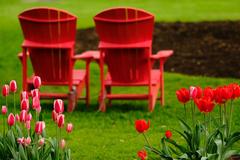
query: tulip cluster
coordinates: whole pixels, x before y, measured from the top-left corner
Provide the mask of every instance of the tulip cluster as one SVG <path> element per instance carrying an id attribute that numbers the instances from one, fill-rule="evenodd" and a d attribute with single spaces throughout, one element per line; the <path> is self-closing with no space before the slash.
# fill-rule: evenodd
<path id="1" fill-rule="evenodd" d="M 5 84 L 2 88 L 2 96 L 6 98 L 6 104 L 2 106 L 3 126 L 3 137 L 5 134 L 5 115 L 7 118 L 7 123 L 9 127 L 8 132 L 13 132 L 16 130 L 21 129 L 22 134 L 20 134 L 20 137 L 16 137 L 16 143 L 25 147 L 32 146 L 36 144 L 40 147 L 44 147 L 46 142 L 45 131 L 44 133 L 46 127 L 45 122 L 39 118 L 41 113 L 40 92 L 41 82 L 41 78 L 36 75 L 33 79 L 33 85 L 35 88 L 29 93 L 26 91 L 22 91 L 20 95 L 20 113 L 17 113 L 15 109 L 15 94 L 17 91 L 17 85 L 16 81 L 12 80 L 9 85 Z M 58 99 L 54 101 L 54 108 L 52 113 L 52 117 L 56 126 L 60 128 L 60 132 L 62 127 L 64 127 L 65 119 L 63 112 L 64 112 L 64 104 L 62 100 Z M 11 92 L 14 94 L 14 112 L 8 113 L 7 98 Z M 65 140 L 60 137 L 57 131 L 56 135 L 57 147 L 64 150 L 66 144 Z M 73 124 L 69 122 L 66 126 L 66 132 L 71 133 L 73 129 Z M 35 124 L 34 134 L 31 134 L 31 123 L 33 120 Z M 35 122 L 33 119 L 33 117 L 29 110 L 34 110 L 36 114 L 35 117 Z M 61 153 L 60 149 L 56 149 L 57 154 Z M 26 137 L 22 136 L 26 134 Z M 57 155 L 57 159 L 60 157 Z M 32 103 L 30 106 L 30 101 Z"/>

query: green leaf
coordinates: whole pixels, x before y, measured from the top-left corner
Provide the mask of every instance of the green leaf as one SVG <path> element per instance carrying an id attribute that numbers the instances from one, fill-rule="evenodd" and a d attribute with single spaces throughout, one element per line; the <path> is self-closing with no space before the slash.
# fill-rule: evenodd
<path id="1" fill-rule="evenodd" d="M 232 134 L 226 141 L 226 148 L 232 147 L 232 145 L 240 140 L 240 132 L 236 132 Z"/>
<path id="2" fill-rule="evenodd" d="M 182 146 L 177 144 L 174 140 L 170 139 L 165 139 L 165 140 L 173 145 L 177 148 L 183 153 L 186 153 L 187 151 L 187 149 L 186 148 Z"/>
<path id="3" fill-rule="evenodd" d="M 239 151 L 235 150 L 229 150 L 225 152 L 223 156 L 223 159 L 226 160 L 224 159 L 229 159 L 230 157 L 239 153 Z"/>
<path id="4" fill-rule="evenodd" d="M 185 121 L 179 118 L 180 124 L 182 126 L 183 130 L 189 133 L 193 132 L 192 131 L 190 126 L 188 125 L 187 124 Z"/>
<path id="5" fill-rule="evenodd" d="M 23 148 L 23 147 L 20 143 L 19 148 L 19 153 L 22 160 L 28 160 Z"/>

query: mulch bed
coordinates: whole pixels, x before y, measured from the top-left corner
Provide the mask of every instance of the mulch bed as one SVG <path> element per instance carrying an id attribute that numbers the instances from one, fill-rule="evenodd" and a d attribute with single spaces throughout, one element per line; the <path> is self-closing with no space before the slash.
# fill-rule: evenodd
<path id="1" fill-rule="evenodd" d="M 153 53 L 155 53 L 159 50 L 164 49 L 174 49 L 174 55 L 167 61 L 165 66 L 165 70 L 171 72 L 175 72 L 193 75 L 211 76 L 218 77 L 233 77 L 240 78 L 240 21 L 221 21 L 219 22 L 210 22 L 188 23 L 177 22 L 175 23 L 156 23 L 155 26 L 153 44 Z M 86 50 L 92 49 L 97 49 L 98 39 L 93 27 L 86 29 L 77 31 L 77 35 L 76 52 L 79 53 Z"/>

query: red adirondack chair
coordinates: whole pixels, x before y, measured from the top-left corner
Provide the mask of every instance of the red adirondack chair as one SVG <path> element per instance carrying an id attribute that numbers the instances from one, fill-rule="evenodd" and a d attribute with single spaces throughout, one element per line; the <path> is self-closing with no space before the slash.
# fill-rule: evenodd
<path id="1" fill-rule="evenodd" d="M 99 46 L 100 55 L 95 55 L 95 59 L 99 61 L 100 68 L 101 90 L 99 97 L 99 101 L 100 105 L 99 108 L 102 112 L 106 110 L 105 99 L 109 99 L 109 103 L 111 104 L 111 100 L 133 99 L 140 100 L 149 100 L 149 110 L 153 111 L 157 98 L 160 100 L 162 105 L 164 105 L 164 79 L 163 75 L 164 71 L 163 65 L 167 58 L 173 54 L 172 50 L 159 51 L 156 55 L 152 55 L 152 37 L 154 22 L 154 16 L 151 14 L 143 10 L 132 8 L 112 8 L 101 12 L 94 17 L 96 27 L 96 31 L 100 39 Z M 148 93 L 142 94 L 112 94 L 110 89 L 114 86 L 123 86 L 127 87 L 132 86 L 148 86 Z M 153 69 L 153 63 L 158 60 L 160 61 L 159 69 Z M 108 69 L 106 77 L 104 80 L 104 64 L 106 64 Z M 158 98 L 158 91 L 161 91 L 160 97 Z"/>
<path id="2" fill-rule="evenodd" d="M 41 98 L 54 98 L 69 99 L 68 107 L 68 111 L 73 111 L 76 104 L 77 99 L 85 99 L 87 106 L 89 103 L 89 64 L 91 59 L 90 52 L 86 52 L 80 55 L 74 55 L 74 50 L 76 30 L 76 25 L 77 17 L 65 11 L 52 8 L 34 8 L 22 12 L 18 17 L 21 25 L 24 37 L 24 40 L 22 44 L 22 52 L 18 55 L 22 64 L 22 72 L 23 90 L 30 91 L 33 87 L 33 75 L 40 76 L 42 81 L 42 85 L 51 86 L 68 86 L 69 90 L 69 93 L 41 93 Z M 80 69 L 74 69 L 75 60 L 86 59 L 86 70 Z M 28 71 L 27 64 L 28 56 L 30 59 L 34 73 L 29 77 L 27 71 Z M 86 86 L 86 96 L 84 97 L 80 96 L 85 86 Z"/>

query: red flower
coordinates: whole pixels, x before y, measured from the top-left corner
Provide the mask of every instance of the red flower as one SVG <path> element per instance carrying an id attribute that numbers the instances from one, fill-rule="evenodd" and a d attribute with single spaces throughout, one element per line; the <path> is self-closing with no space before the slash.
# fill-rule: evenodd
<path id="1" fill-rule="evenodd" d="M 57 122 L 57 119 L 58 115 L 55 111 L 54 109 L 52 112 L 52 118 L 54 122 Z"/>
<path id="2" fill-rule="evenodd" d="M 214 96 L 215 94 L 214 98 L 215 102 L 219 104 L 223 104 L 224 103 L 228 100 L 232 98 L 233 93 L 231 89 L 231 88 L 225 86 L 223 87 L 219 86 L 221 87 L 217 87 L 214 91 Z"/>
<path id="3" fill-rule="evenodd" d="M 22 91 L 21 94 L 21 100 L 26 99 L 28 99 L 28 93 L 26 91 Z"/>
<path id="4" fill-rule="evenodd" d="M 27 113 L 26 121 L 31 121 L 32 119 L 32 114 L 30 112 L 28 115 Z"/>
<path id="5" fill-rule="evenodd" d="M 40 107 L 40 102 L 39 97 L 33 97 L 32 104 L 33 109 L 36 109 Z"/>
<path id="6" fill-rule="evenodd" d="M 238 84 L 234 83 L 230 84 L 228 86 L 231 91 L 232 89 L 232 95 L 231 99 L 235 99 L 239 97 L 240 97 L 240 86 Z"/>
<path id="7" fill-rule="evenodd" d="M 15 118 L 13 114 L 14 113 L 10 113 L 7 120 L 9 126 L 13 126 L 15 123 Z"/>
<path id="8" fill-rule="evenodd" d="M 166 138 L 170 139 L 172 136 L 172 132 L 169 130 L 168 129 L 165 133 Z"/>
<path id="9" fill-rule="evenodd" d="M 5 84 L 2 89 L 2 95 L 5 97 L 9 95 L 9 86 Z"/>
<path id="10" fill-rule="evenodd" d="M 214 100 L 214 90 L 210 87 L 206 87 L 203 92 L 204 97 L 208 97 L 209 98 L 212 100 Z"/>
<path id="11" fill-rule="evenodd" d="M 24 137 L 20 138 L 18 138 L 17 141 L 18 143 L 23 145 L 24 143 Z"/>
<path id="12" fill-rule="evenodd" d="M 214 106 L 213 100 L 212 102 L 211 99 L 207 97 L 203 97 L 199 99 L 195 99 L 195 103 L 197 106 L 200 112 L 205 113 L 211 112 L 213 110 Z"/>
<path id="13" fill-rule="evenodd" d="M 34 76 L 33 79 L 33 84 L 35 88 L 40 88 L 41 84 L 41 78 L 38 76 Z"/>
<path id="14" fill-rule="evenodd" d="M 15 80 L 10 81 L 10 85 L 9 83 L 10 87 L 10 91 L 15 93 L 17 90 L 17 84 Z"/>
<path id="15" fill-rule="evenodd" d="M 20 118 L 18 114 L 16 114 L 15 117 L 16 122 L 21 120 L 20 119 Z"/>
<path id="16" fill-rule="evenodd" d="M 190 99 L 190 95 L 189 90 L 188 90 L 185 88 L 181 88 L 181 89 L 176 91 L 176 96 L 177 94 L 178 101 L 184 104 L 188 102 Z"/>
<path id="17" fill-rule="evenodd" d="M 58 127 L 60 128 L 64 126 L 64 116 L 65 115 L 62 114 L 58 115 L 57 120 Z"/>
<path id="18" fill-rule="evenodd" d="M 20 113 L 20 122 L 26 122 L 27 116 L 27 111 L 26 110 L 22 110 Z"/>
<path id="19" fill-rule="evenodd" d="M 54 108 L 55 112 L 59 114 L 59 113 L 63 113 L 64 111 L 64 104 L 62 100 L 60 99 L 56 99 L 58 100 L 54 100 Z"/>
<path id="20" fill-rule="evenodd" d="M 31 121 L 26 121 L 25 124 L 25 128 L 26 126 L 27 130 L 30 130 L 31 126 Z"/>
<path id="21" fill-rule="evenodd" d="M 203 92 L 201 87 L 197 86 L 196 87 L 197 93 L 195 98 L 201 98 L 203 93 L 201 92 Z"/>
<path id="22" fill-rule="evenodd" d="M 192 86 L 190 86 L 189 91 L 190 97 L 191 99 L 195 99 L 197 94 L 197 90 L 196 87 Z"/>
<path id="23" fill-rule="evenodd" d="M 65 145 L 66 143 L 64 139 L 61 139 L 60 144 L 60 148 L 63 149 L 65 148 Z"/>
<path id="24" fill-rule="evenodd" d="M 35 89 L 31 91 L 31 93 L 32 97 L 36 97 L 40 98 L 40 94 L 39 89 Z"/>
<path id="25" fill-rule="evenodd" d="M 137 154 L 138 156 L 141 160 L 145 160 L 147 157 L 147 152 L 144 150 L 140 150 L 140 152 L 139 150 Z"/>
<path id="26" fill-rule="evenodd" d="M 27 99 L 22 99 L 21 104 L 21 110 L 27 110 L 28 112 L 29 108 L 29 100 Z"/>
<path id="27" fill-rule="evenodd" d="M 41 146 L 43 146 L 45 141 L 44 137 L 43 139 L 42 137 L 40 140 L 39 138 L 38 144 Z"/>
<path id="28" fill-rule="evenodd" d="M 41 121 L 37 121 L 39 122 L 36 122 L 35 129 L 35 133 L 39 135 L 43 133 L 42 132 L 45 128 L 45 122 Z"/>
<path id="29" fill-rule="evenodd" d="M 66 129 L 67 132 L 70 133 L 72 132 L 73 128 L 73 124 L 72 123 L 68 123 Z"/>
<path id="30" fill-rule="evenodd" d="M 24 143 L 26 147 L 27 146 L 31 143 L 31 139 L 32 138 L 28 137 L 24 139 Z"/>
<path id="31" fill-rule="evenodd" d="M 148 130 L 148 129 L 150 125 L 150 121 L 148 119 L 148 123 L 144 120 L 136 120 L 135 122 L 135 126 L 136 130 L 140 133 L 142 133 Z"/>
<path id="32" fill-rule="evenodd" d="M 0 111 L 2 111 L 2 115 L 6 115 L 7 113 L 7 107 L 6 106 L 2 106 L 2 110 Z"/>

